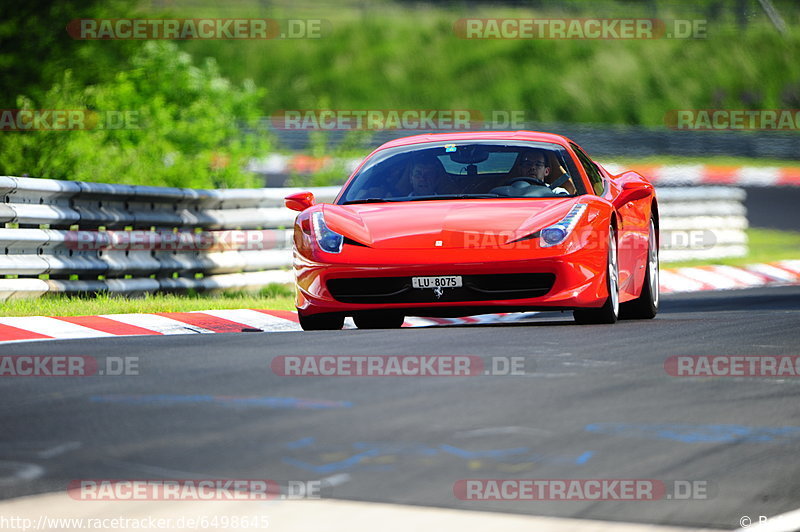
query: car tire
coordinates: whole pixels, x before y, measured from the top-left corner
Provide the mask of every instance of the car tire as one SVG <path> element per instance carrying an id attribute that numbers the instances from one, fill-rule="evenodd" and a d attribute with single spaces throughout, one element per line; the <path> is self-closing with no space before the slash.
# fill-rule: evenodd
<path id="1" fill-rule="evenodd" d="M 360 329 L 383 329 L 400 328 L 404 322 L 405 318 L 403 314 L 393 312 L 389 313 L 381 312 L 372 312 L 364 314 L 358 314 L 353 317 L 355 325 Z"/>
<path id="2" fill-rule="evenodd" d="M 609 227 L 609 232 L 608 253 L 606 279 L 607 290 L 609 295 L 602 307 L 595 309 L 577 309 L 573 311 L 574 320 L 579 324 L 615 324 L 619 317 L 619 280 L 617 245 L 616 233 L 613 227 Z"/>
<path id="3" fill-rule="evenodd" d="M 658 311 L 660 295 L 659 272 L 659 252 L 656 234 L 655 221 L 651 216 L 648 241 L 647 270 L 640 295 L 637 299 L 624 303 L 620 307 L 620 319 L 651 319 L 655 317 Z"/>
<path id="4" fill-rule="evenodd" d="M 336 313 L 327 313 L 304 315 L 298 311 L 299 324 L 304 331 L 331 330 L 341 330 L 344 324 L 344 315 Z"/>

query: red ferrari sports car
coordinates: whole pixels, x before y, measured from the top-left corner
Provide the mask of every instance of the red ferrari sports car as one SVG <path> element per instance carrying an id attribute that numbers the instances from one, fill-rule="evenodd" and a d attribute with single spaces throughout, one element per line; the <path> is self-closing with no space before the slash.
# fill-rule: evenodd
<path id="1" fill-rule="evenodd" d="M 294 226 L 294 268 L 296 276 L 296 305 L 303 330 L 340 329 L 346 316 L 352 316 L 358 328 L 399 328 L 407 315 L 449 317 L 487 313 L 538 310 L 571 310 L 577 323 L 614 323 L 619 318 L 654 318 L 659 305 L 658 206 L 654 186 L 634 171 L 612 176 L 567 137 L 540 132 L 516 131 L 417 135 L 388 142 L 371 153 L 352 174 L 332 204 L 316 204 L 310 191 L 287 196 L 285 206 L 300 212 Z"/>

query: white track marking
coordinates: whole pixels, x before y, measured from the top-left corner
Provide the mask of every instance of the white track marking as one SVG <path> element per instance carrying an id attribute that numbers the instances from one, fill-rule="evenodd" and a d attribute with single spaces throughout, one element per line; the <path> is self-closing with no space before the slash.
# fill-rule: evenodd
<path id="1" fill-rule="evenodd" d="M 24 317 L 12 317 L 0 318 L 0 323 L 55 338 L 61 339 L 78 338 L 107 337 L 115 335 L 79 325 L 49 317 L 37 316 L 28 316 Z"/>
<path id="2" fill-rule="evenodd" d="M 22 482 L 28 482 L 36 479 L 44 475 L 45 469 L 38 465 L 24 462 L 4 461 L 0 461 L 0 471 L 7 470 L 13 471 L 10 475 L 0 476 L 0 486 L 10 486 Z"/>
<path id="3" fill-rule="evenodd" d="M 329 486 L 333 487 L 344 484 L 352 479 L 350 475 L 346 473 L 339 473 L 331 476 L 320 479 L 318 482 L 324 483 Z"/>
<path id="4" fill-rule="evenodd" d="M 143 473 L 150 474 L 165 478 L 184 479 L 205 479 L 222 478 L 210 475 L 167 468 L 162 467 L 136 463 L 113 459 L 104 459 L 103 463 L 112 466 L 126 468 L 139 474 Z"/>
<path id="5" fill-rule="evenodd" d="M 662 288 L 674 292 L 688 292 L 701 291 L 703 288 L 703 284 L 693 279 L 684 276 L 674 271 L 668 270 L 660 270 L 659 275 Z"/>
<path id="6" fill-rule="evenodd" d="M 81 442 L 75 441 L 70 441 L 41 451 L 36 454 L 39 458 L 45 459 L 49 459 L 62 454 L 66 452 L 74 450 L 79 448 L 82 446 Z"/>
<path id="7" fill-rule="evenodd" d="M 214 332 L 203 328 L 190 325 L 177 320 L 154 314 L 114 314 L 112 315 L 100 315 L 102 317 L 146 329 L 166 335 L 187 334 L 197 334 L 212 333 Z"/>
<path id="8" fill-rule="evenodd" d="M 717 289 L 732 289 L 740 286 L 738 282 L 725 276 L 719 275 L 711 271 L 699 268 L 695 268 L 680 268 L 679 273 L 684 276 L 701 282 L 711 286 Z"/>
<path id="9" fill-rule="evenodd" d="M 721 265 L 719 266 L 714 266 L 714 272 L 725 276 L 735 280 L 743 287 L 748 287 L 761 286 L 768 283 L 763 277 L 742 268 Z"/>
<path id="10" fill-rule="evenodd" d="M 754 265 L 746 266 L 747 269 L 773 278 L 780 281 L 791 282 L 795 282 L 798 280 L 798 276 L 794 275 L 787 271 L 775 267 L 768 264 L 756 264 Z"/>
<path id="11" fill-rule="evenodd" d="M 404 321 L 414 327 L 423 327 L 439 325 L 437 323 L 432 321 L 425 318 L 417 317 L 406 317 Z"/>
<path id="12" fill-rule="evenodd" d="M 797 273 L 798 277 L 800 277 L 800 260 L 785 260 L 781 261 L 778 261 L 778 264 L 783 267 Z"/>
<path id="13" fill-rule="evenodd" d="M 66 452 L 80 448 L 83 445 L 78 441 L 70 441 L 59 444 L 51 441 L 17 441 L 0 443 L 0 454 L 15 456 L 31 456 L 43 459 L 49 459 L 62 454 Z"/>
<path id="14" fill-rule="evenodd" d="M 246 309 L 226 309 L 224 310 L 218 310 L 196 311 L 196 312 L 210 315 L 234 322 L 243 324 L 244 326 L 256 328 L 266 331 L 298 331 L 302 329 L 299 324 L 293 321 L 262 313 L 254 310 Z"/>
<path id="15" fill-rule="evenodd" d="M 506 426 L 502 427 L 490 427 L 478 429 L 457 432 L 452 435 L 456 438 L 465 438 L 478 437 L 490 435 L 520 434 L 528 436 L 549 436 L 554 433 L 549 430 L 530 427 L 516 426 Z"/>
<path id="16" fill-rule="evenodd" d="M 526 320 L 534 317 L 540 314 L 542 312 L 520 312 L 522 313 L 491 314 L 474 316 L 472 317 L 481 320 L 481 322 L 490 323 L 508 323 Z"/>

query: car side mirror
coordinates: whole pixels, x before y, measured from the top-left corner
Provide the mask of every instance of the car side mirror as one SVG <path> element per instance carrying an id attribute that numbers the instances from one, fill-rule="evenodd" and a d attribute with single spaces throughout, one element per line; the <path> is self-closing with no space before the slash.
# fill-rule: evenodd
<path id="1" fill-rule="evenodd" d="M 292 210 L 301 212 L 314 205 L 314 195 L 310 192 L 299 192 L 285 197 L 285 206 Z"/>
<path id="2" fill-rule="evenodd" d="M 640 200 L 648 197 L 651 192 L 650 187 L 645 184 L 637 182 L 627 182 L 623 184 L 621 192 L 613 202 L 616 207 L 620 207 L 623 205 L 632 201 Z"/>

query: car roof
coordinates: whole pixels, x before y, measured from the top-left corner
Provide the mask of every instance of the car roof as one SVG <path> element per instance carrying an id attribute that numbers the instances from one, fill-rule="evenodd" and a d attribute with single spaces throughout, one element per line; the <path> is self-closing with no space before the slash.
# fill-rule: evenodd
<path id="1" fill-rule="evenodd" d="M 380 146 L 376 151 L 388 148 L 433 142 L 441 142 L 450 140 L 458 142 L 473 140 L 503 140 L 548 142 L 566 146 L 572 141 L 566 137 L 551 133 L 532 131 L 469 131 L 471 132 L 448 133 L 436 133 L 416 135 L 392 140 Z"/>

